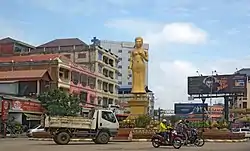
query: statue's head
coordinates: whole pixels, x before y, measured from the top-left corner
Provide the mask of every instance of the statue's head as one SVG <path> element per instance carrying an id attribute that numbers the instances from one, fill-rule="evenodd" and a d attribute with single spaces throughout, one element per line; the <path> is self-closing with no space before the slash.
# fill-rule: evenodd
<path id="1" fill-rule="evenodd" d="M 143 45 L 143 38 L 141 37 L 136 37 L 135 40 L 135 48 L 141 48 Z"/>

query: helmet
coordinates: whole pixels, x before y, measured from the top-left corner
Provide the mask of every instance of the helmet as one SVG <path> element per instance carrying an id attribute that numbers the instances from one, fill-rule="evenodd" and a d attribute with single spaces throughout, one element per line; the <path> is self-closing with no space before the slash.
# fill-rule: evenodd
<path id="1" fill-rule="evenodd" d="M 163 119 L 162 122 L 167 122 L 167 120 L 165 119 Z"/>

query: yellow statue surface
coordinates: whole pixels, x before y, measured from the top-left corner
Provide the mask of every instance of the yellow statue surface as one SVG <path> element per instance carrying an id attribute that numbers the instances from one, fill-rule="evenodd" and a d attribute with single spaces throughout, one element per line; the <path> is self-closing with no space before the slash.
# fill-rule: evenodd
<path id="1" fill-rule="evenodd" d="M 148 62 L 148 53 L 143 47 L 143 38 L 139 37 L 138 37 L 136 38 L 135 39 L 135 44 L 134 48 L 135 48 L 132 52 L 131 50 L 130 59 L 130 63 L 129 68 L 132 72 L 132 89 L 131 93 L 134 94 L 144 94 L 146 93 L 145 89 L 145 85 L 146 67 L 146 62 Z"/>

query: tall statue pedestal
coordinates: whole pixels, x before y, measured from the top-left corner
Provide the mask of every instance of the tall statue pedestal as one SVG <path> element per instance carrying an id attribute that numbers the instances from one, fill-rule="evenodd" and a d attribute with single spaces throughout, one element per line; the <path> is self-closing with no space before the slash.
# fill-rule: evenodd
<path id="1" fill-rule="evenodd" d="M 136 97 L 134 98 L 129 101 L 128 100 L 128 104 L 130 108 L 130 114 L 129 118 L 131 119 L 131 118 L 133 119 L 139 116 L 140 115 L 146 115 L 148 112 L 148 107 L 149 103 L 148 99 L 146 95 L 142 95 L 144 96 Z"/>

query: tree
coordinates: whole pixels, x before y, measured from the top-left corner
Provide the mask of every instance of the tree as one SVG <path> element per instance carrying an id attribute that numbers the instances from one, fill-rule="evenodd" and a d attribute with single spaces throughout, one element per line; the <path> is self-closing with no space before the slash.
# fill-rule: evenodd
<path id="1" fill-rule="evenodd" d="M 150 116 L 145 115 L 142 115 L 138 116 L 135 120 L 135 126 L 138 128 L 145 128 L 150 124 L 151 118 Z"/>
<path id="2" fill-rule="evenodd" d="M 169 121 L 170 120 L 172 125 L 176 125 L 174 124 L 179 121 L 180 119 L 181 121 L 181 117 L 174 115 L 173 115 L 169 117 Z"/>
<path id="3" fill-rule="evenodd" d="M 43 108 L 46 110 L 47 114 L 54 116 L 75 116 L 80 113 L 81 109 L 80 105 L 80 101 L 79 98 L 76 97 L 71 95 L 67 95 L 65 92 L 58 89 L 54 89 L 47 92 L 43 93 L 38 96 L 38 100 L 41 102 Z"/>

